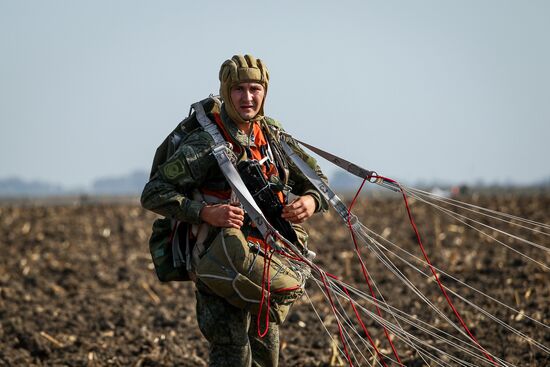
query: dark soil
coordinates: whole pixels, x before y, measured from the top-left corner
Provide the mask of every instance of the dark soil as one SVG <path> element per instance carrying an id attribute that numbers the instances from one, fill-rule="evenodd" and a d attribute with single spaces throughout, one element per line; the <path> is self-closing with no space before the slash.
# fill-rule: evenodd
<path id="1" fill-rule="evenodd" d="M 0 366 L 205 366 L 207 362 L 207 345 L 197 326 L 194 313 L 195 301 L 193 284 L 189 282 L 162 284 L 157 281 L 148 252 L 147 242 L 154 215 L 143 210 L 136 204 L 85 204 L 72 205 L 10 205 L 0 207 Z M 545 324 L 550 326 L 550 273 L 542 267 L 485 237 L 415 201 L 412 209 L 430 258 L 434 265 Z M 281 343 L 281 366 L 330 366 L 346 360 L 333 354 L 333 343 L 305 297 L 297 302 L 282 328 Z M 310 245 L 318 254 L 316 261 L 319 266 L 352 284 L 366 288 L 349 234 L 333 211 L 309 221 Z M 550 356 L 499 326 L 479 312 L 453 297 L 457 307 L 480 342 L 491 353 L 517 366 L 550 366 Z M 422 256 L 400 200 L 396 198 L 376 199 L 360 199 L 355 211 L 366 226 L 418 256 Z M 415 297 L 364 247 L 362 254 L 370 274 L 388 303 L 433 325 L 440 325 L 444 322 Z M 521 196 L 504 194 L 493 197 L 469 197 L 465 200 L 544 223 L 550 223 L 550 198 L 545 195 Z M 550 333 L 548 329 L 487 300 L 448 277 L 442 277 L 445 284 L 544 345 L 550 348 Z M 434 281 L 400 265 L 418 288 L 452 317 Z M 328 304 L 315 284 L 309 284 L 308 292 L 330 333 L 337 340 L 337 329 Z M 509 241 L 499 232 L 486 230 L 491 235 L 550 267 L 549 252 L 515 241 Z M 396 346 L 402 359 L 411 367 L 423 364 L 407 345 L 396 340 Z M 384 353 L 391 354 L 381 329 L 371 320 L 366 319 L 365 324 Z M 518 236 L 549 247 L 548 237 L 512 228 Z M 414 332 L 421 338 L 428 338 L 425 334 Z"/>

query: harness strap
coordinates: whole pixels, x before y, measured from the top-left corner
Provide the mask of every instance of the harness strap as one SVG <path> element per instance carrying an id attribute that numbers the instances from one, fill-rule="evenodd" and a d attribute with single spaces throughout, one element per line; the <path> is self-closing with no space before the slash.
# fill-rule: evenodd
<path id="1" fill-rule="evenodd" d="M 197 102 L 191 106 L 195 110 L 197 119 L 203 129 L 211 135 L 214 141 L 215 145 L 213 149 L 213 153 L 223 174 L 234 191 L 243 207 L 266 241 L 276 249 L 281 250 L 280 246 L 276 243 L 275 238 L 277 232 L 266 219 L 253 198 L 233 164 L 229 154 L 230 150 L 224 138 L 220 133 L 218 128 L 207 116 L 201 103 Z"/>
<path id="2" fill-rule="evenodd" d="M 377 174 L 373 171 L 369 171 L 358 166 L 353 163 L 339 157 L 316 147 L 294 138 L 294 140 L 298 142 L 302 145 L 306 147 L 320 156 L 335 164 L 336 165 L 361 178 L 370 180 L 372 176 Z"/>
<path id="3" fill-rule="evenodd" d="M 191 108 L 195 110 L 197 119 L 202 128 L 211 135 L 216 145 L 225 145 L 226 141 L 220 132 L 218 128 L 207 116 L 203 106 L 201 102 L 197 102 L 193 104 Z"/>
<path id="4" fill-rule="evenodd" d="M 350 215 L 346 206 L 331 188 L 324 182 L 322 180 L 311 167 L 296 154 L 284 140 L 281 140 L 281 146 L 286 154 L 294 163 L 298 168 L 325 198 L 333 207 L 346 223 L 348 223 Z"/>
<path id="5" fill-rule="evenodd" d="M 227 142 L 229 142 L 234 145 L 232 147 L 238 155 L 239 154 L 243 151 L 242 150 L 241 146 L 237 143 L 236 143 L 230 134 L 225 127 L 221 119 L 221 118 L 220 114 L 216 113 L 214 113 L 214 119 L 219 131 L 221 131 Z"/>
<path id="6" fill-rule="evenodd" d="M 393 182 L 380 177 L 376 172 L 367 170 L 355 164 L 333 154 L 299 140 L 284 132 L 284 135 L 303 145 L 320 156 L 352 174 L 360 178 L 368 180 L 369 182 L 377 184 L 396 192 L 400 192 L 399 186 Z"/>

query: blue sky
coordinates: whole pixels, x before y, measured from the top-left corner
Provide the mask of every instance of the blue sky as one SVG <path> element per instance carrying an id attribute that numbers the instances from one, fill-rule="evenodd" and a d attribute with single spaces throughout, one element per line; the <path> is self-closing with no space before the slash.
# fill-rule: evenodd
<path id="1" fill-rule="evenodd" d="M 0 178 L 15 176 L 83 187 L 99 177 L 118 175 L 149 168 L 156 147 L 181 119 L 187 115 L 190 104 L 218 91 L 219 64 L 236 53 L 250 53 L 266 61 L 271 77 L 265 113 L 282 121 L 287 130 L 298 137 L 384 175 L 406 182 L 441 180 L 452 182 L 507 182 L 528 183 L 550 177 L 550 67 L 550 1 L 280 1 L 276 2 L 228 1 L 21 1 L 0 1 Z M 330 164 L 322 163 L 326 171 L 333 172 Z"/>

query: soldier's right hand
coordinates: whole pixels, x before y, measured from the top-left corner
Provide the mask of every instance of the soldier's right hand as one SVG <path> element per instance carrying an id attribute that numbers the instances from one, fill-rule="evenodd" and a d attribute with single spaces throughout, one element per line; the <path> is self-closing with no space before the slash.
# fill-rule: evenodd
<path id="1" fill-rule="evenodd" d="M 234 228 L 239 229 L 242 227 L 244 219 L 244 210 L 237 204 L 218 204 L 214 205 L 208 205 L 203 208 L 200 213 L 200 218 L 205 222 L 213 226 L 217 227 Z"/>

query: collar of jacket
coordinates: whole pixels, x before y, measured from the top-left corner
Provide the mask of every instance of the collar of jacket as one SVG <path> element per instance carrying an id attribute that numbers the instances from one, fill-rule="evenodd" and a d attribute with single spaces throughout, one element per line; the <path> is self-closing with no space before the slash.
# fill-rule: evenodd
<path id="1" fill-rule="evenodd" d="M 229 117 L 225 108 L 224 103 L 222 106 L 220 116 L 225 127 L 226 127 L 227 131 L 235 141 L 243 147 L 254 146 L 254 139 L 240 130 L 238 128 L 234 121 Z M 259 123 L 258 121 L 254 121 L 253 124 Z"/>

